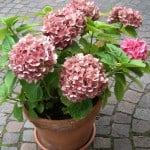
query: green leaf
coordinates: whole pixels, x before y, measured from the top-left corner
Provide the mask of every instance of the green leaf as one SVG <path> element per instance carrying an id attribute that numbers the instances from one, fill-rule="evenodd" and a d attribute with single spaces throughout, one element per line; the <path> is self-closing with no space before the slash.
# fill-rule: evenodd
<path id="1" fill-rule="evenodd" d="M 141 60 L 136 60 L 132 59 L 132 60 L 127 63 L 129 64 L 123 64 L 127 67 L 138 67 L 145 68 L 146 66 L 146 64 Z"/>
<path id="2" fill-rule="evenodd" d="M 54 10 L 53 9 L 53 8 L 49 6 L 45 6 L 42 10 L 42 11 L 34 13 L 36 14 L 36 15 L 44 17 L 46 14 Z"/>
<path id="3" fill-rule="evenodd" d="M 146 73 L 150 73 L 150 66 L 147 62 L 146 64 L 146 67 L 141 69 L 143 70 L 141 71 L 144 71 Z"/>
<path id="4" fill-rule="evenodd" d="M 128 73 L 126 72 L 125 74 L 134 82 L 141 88 L 143 88 L 143 86 L 139 80 L 135 77 L 134 77 Z"/>
<path id="5" fill-rule="evenodd" d="M 8 35 L 6 35 L 2 43 L 2 48 L 3 52 L 8 53 L 10 50 L 11 52 L 12 47 L 15 43 L 14 39 L 10 36 Z"/>
<path id="6" fill-rule="evenodd" d="M 140 77 L 144 76 L 143 75 L 143 71 L 142 73 L 143 69 L 139 68 L 135 67 L 137 68 L 130 68 L 130 69 L 132 72 Z M 129 68 L 128 67 L 128 69 L 129 69 Z"/>
<path id="7" fill-rule="evenodd" d="M 105 90 L 102 95 L 102 107 L 105 107 L 107 105 L 108 97 L 112 96 L 111 95 L 111 93 L 109 89 L 108 88 L 106 89 Z"/>
<path id="8" fill-rule="evenodd" d="M 18 22 L 20 17 L 18 16 L 12 16 L 14 17 L 4 18 L 4 20 L 5 24 L 10 27 L 14 25 Z"/>
<path id="9" fill-rule="evenodd" d="M 61 95 L 60 99 L 63 104 L 67 106 L 71 105 L 72 104 L 71 101 L 70 101 L 65 97 L 61 94 L 60 97 Z"/>
<path id="10" fill-rule="evenodd" d="M 124 73 L 116 73 L 115 76 L 116 80 L 120 80 L 118 81 L 123 84 L 124 87 L 126 87 L 126 81 Z"/>
<path id="11" fill-rule="evenodd" d="M 47 14 L 49 12 L 53 11 L 53 8 L 49 6 L 46 6 L 42 9 L 43 13 Z"/>
<path id="12" fill-rule="evenodd" d="M 97 32 L 97 30 L 94 34 L 94 37 L 105 41 L 110 41 L 112 43 L 117 44 L 118 43 L 114 35 L 101 32 Z"/>
<path id="13" fill-rule="evenodd" d="M 65 49 L 66 52 L 66 50 L 73 54 L 76 54 L 77 52 L 81 52 L 80 49 L 80 48 L 77 42 L 74 41 L 70 46 Z"/>
<path id="14" fill-rule="evenodd" d="M 47 102 L 45 107 L 46 109 L 50 109 L 53 108 L 54 104 L 54 103 L 50 101 L 48 102 Z"/>
<path id="15" fill-rule="evenodd" d="M 119 62 L 124 63 L 128 63 L 130 59 L 123 51 L 121 51 L 123 50 L 118 47 L 112 44 L 106 44 L 107 47 L 110 51 L 115 57 L 117 59 L 118 59 Z"/>
<path id="16" fill-rule="evenodd" d="M 80 120 L 86 117 L 91 111 L 93 107 L 92 101 L 90 100 L 83 100 L 82 102 L 72 103 L 72 104 L 68 106 L 68 110 L 69 114 L 74 118 L 72 119 L 79 120 Z"/>
<path id="17" fill-rule="evenodd" d="M 38 84 L 32 83 L 27 83 L 27 82 L 23 80 L 19 81 L 21 82 L 22 88 L 29 101 L 34 101 L 32 102 L 37 101 L 41 99 L 42 99 L 43 95 L 43 93 L 42 89 Z"/>
<path id="18" fill-rule="evenodd" d="M 42 113 L 44 110 L 44 105 L 42 104 L 38 104 L 36 108 L 36 110 L 40 113 Z"/>
<path id="19" fill-rule="evenodd" d="M 7 96 L 7 91 L 8 91 L 7 87 L 4 83 L 0 85 L 0 104 L 1 104 L 6 100 Z"/>
<path id="20" fill-rule="evenodd" d="M 8 63 L 8 55 L 3 55 L 5 56 L 1 56 L 0 59 L 0 68 L 5 66 L 6 64 L 7 61 Z"/>
<path id="21" fill-rule="evenodd" d="M 116 80 L 115 82 L 114 91 L 116 97 L 118 101 L 121 101 L 123 98 L 124 94 L 125 90 L 124 92 L 124 86 L 120 80 Z"/>
<path id="22" fill-rule="evenodd" d="M 32 99 L 32 102 L 29 98 L 27 101 L 27 103 L 30 108 L 30 109 L 34 109 L 37 108 L 38 104 L 39 101 L 33 101 Z M 27 99 L 27 98 L 26 97 L 26 99 Z"/>
<path id="23" fill-rule="evenodd" d="M 0 20 L 0 25 L 6 25 L 5 21 L 3 20 L 7 19 L 5 17 L 1 17 Z"/>
<path id="24" fill-rule="evenodd" d="M 22 107 L 19 107 L 17 104 L 17 102 L 14 106 L 13 111 L 14 117 L 20 122 L 24 121 L 23 120 Z"/>
<path id="25" fill-rule="evenodd" d="M 106 52 L 99 52 L 95 54 L 99 57 L 100 57 L 101 61 L 102 62 L 106 64 L 114 66 L 114 65 L 116 62 L 116 60 L 114 56 Z"/>
<path id="26" fill-rule="evenodd" d="M 6 75 L 4 80 L 6 87 L 7 85 L 8 93 L 11 93 L 13 89 L 16 79 L 16 77 L 15 77 L 13 72 L 9 70 Z"/>
<path id="27" fill-rule="evenodd" d="M 84 38 L 80 38 L 79 44 L 80 43 L 84 48 L 85 49 L 89 49 L 90 47 L 90 43 Z"/>
<path id="28" fill-rule="evenodd" d="M 93 23 L 95 26 L 96 27 L 99 29 L 107 29 L 114 28 L 116 27 L 110 24 L 107 24 L 103 22 L 99 21 L 94 21 Z"/>
<path id="29" fill-rule="evenodd" d="M 32 108 L 28 110 L 29 114 L 32 118 L 37 119 L 38 117 L 37 113 L 33 110 L 35 109 L 33 109 Z"/>
<path id="30" fill-rule="evenodd" d="M 19 32 L 26 31 L 27 33 L 27 30 L 32 31 L 31 29 L 32 29 L 40 24 L 21 24 L 20 26 L 16 28 L 16 31 Z"/>
<path id="31" fill-rule="evenodd" d="M 59 71 L 60 70 L 56 69 L 54 71 L 49 73 L 45 75 L 44 79 L 44 83 L 45 82 L 47 87 L 49 88 L 47 89 L 51 89 L 48 91 L 52 91 L 50 90 L 57 88 L 59 83 Z"/>
<path id="32" fill-rule="evenodd" d="M 0 31 L 0 40 L 3 40 L 5 37 L 9 32 L 7 28 L 1 28 Z"/>
<path id="33" fill-rule="evenodd" d="M 86 25 L 88 26 L 86 26 L 89 31 L 95 32 L 99 32 L 99 28 L 98 30 L 96 27 L 89 24 Z"/>
<path id="34" fill-rule="evenodd" d="M 133 37 L 137 37 L 137 33 L 134 27 L 128 26 L 126 27 L 122 27 L 121 30 L 123 33 L 129 36 Z"/>

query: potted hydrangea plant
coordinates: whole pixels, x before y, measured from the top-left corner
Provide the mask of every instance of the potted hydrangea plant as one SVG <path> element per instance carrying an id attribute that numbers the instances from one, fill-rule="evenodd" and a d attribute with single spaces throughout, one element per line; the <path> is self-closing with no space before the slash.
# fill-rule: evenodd
<path id="1" fill-rule="evenodd" d="M 101 13 L 95 4 L 86 0 L 72 0 L 62 9 L 54 11 L 51 7 L 47 6 L 41 11 L 36 14 L 43 17 L 42 24 L 17 24 L 24 17 L 16 16 L 5 18 L 0 18 L 1 27 L 0 32 L 1 45 L 0 60 L 0 68 L 4 73 L 3 81 L 0 85 L 0 103 L 11 100 L 16 102 L 13 111 L 14 115 L 19 121 L 23 121 L 22 109 L 28 118 L 35 126 L 35 137 L 40 147 L 47 150 L 56 149 L 60 150 L 65 148 L 66 150 L 87 149 L 89 145 L 92 141 L 95 133 L 94 120 L 101 106 L 101 101 L 103 106 L 107 105 L 107 100 L 111 93 L 109 86 L 109 78 L 114 81 L 114 92 L 118 101 L 122 100 L 127 87 L 127 78 L 142 86 L 136 76 L 140 77 L 145 73 L 150 73 L 150 67 L 148 61 L 148 44 L 143 40 L 138 38 L 136 29 L 142 24 L 142 17 L 139 12 L 131 8 L 119 7 L 115 7 L 108 13 Z M 16 86 L 20 87 L 14 98 L 14 90 Z M 101 17 L 106 17 L 107 21 L 101 21 Z M 36 26 L 40 26 L 42 30 L 36 30 Z"/>

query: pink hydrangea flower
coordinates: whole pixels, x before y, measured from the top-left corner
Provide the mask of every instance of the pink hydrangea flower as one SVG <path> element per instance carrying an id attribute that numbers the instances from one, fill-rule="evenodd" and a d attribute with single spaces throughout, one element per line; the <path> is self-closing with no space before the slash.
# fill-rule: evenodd
<path id="1" fill-rule="evenodd" d="M 39 36 L 33 37 L 32 35 L 28 35 L 20 39 L 18 43 L 14 45 L 12 50 L 9 54 L 10 63 L 10 67 L 15 74 L 19 79 L 23 79 L 30 83 L 32 82 L 36 82 L 44 77 L 44 75 L 48 73 L 53 71 L 53 65 L 56 64 L 57 56 L 55 52 L 54 51 L 54 47 L 49 40 L 49 38 L 43 36 Z"/>
<path id="2" fill-rule="evenodd" d="M 82 12 L 85 16 L 90 18 L 94 20 L 98 20 L 99 18 L 99 12 L 100 14 L 99 10 L 99 6 L 98 8 L 94 3 L 95 2 L 90 2 L 87 0 L 73 0 L 66 6 L 68 10 L 69 9 L 73 9 L 74 11 L 78 10 Z"/>
<path id="3" fill-rule="evenodd" d="M 126 39 L 122 42 L 121 47 L 126 54 L 132 59 L 139 59 L 143 60 L 147 59 L 148 55 L 148 47 L 146 42 L 142 40 L 138 39 Z"/>
<path id="4" fill-rule="evenodd" d="M 114 7 L 110 13 L 108 18 L 108 22 L 111 23 L 120 22 L 125 26 L 131 26 L 136 28 L 140 26 L 142 23 L 142 17 L 139 13 L 139 11 L 136 11 L 131 8 L 121 7 Z"/>
<path id="5" fill-rule="evenodd" d="M 109 23 L 114 23 L 119 22 L 119 18 L 118 14 L 119 16 L 119 11 L 122 11 L 123 9 L 123 7 L 117 6 L 116 7 L 115 6 L 109 14 L 107 21 Z"/>
<path id="6" fill-rule="evenodd" d="M 86 99 L 87 98 L 93 98 L 103 92 L 105 88 L 106 88 L 108 84 L 108 80 L 105 75 L 104 72 L 102 63 L 99 62 L 99 59 L 95 58 L 90 54 L 85 55 L 85 56 L 81 53 L 80 53 L 70 58 L 67 58 L 63 65 L 63 67 L 60 74 L 60 87 L 63 93 L 63 95 L 67 97 L 70 101 L 75 102 L 81 101 Z"/>
<path id="7" fill-rule="evenodd" d="M 69 10 L 70 9 L 62 9 L 64 10 L 59 10 L 55 12 L 51 13 L 48 13 L 44 18 L 43 23 L 43 27 L 42 32 L 43 30 L 44 35 L 49 36 L 52 40 L 56 48 L 60 49 L 61 50 L 72 43 L 73 40 L 80 34 L 81 34 L 85 26 L 85 20 L 84 16 L 81 12 L 77 11 L 74 12 Z"/>

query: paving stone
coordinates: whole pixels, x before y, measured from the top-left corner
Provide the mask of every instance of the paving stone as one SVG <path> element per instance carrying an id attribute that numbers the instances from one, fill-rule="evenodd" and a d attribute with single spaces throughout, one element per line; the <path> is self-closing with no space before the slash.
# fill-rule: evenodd
<path id="1" fill-rule="evenodd" d="M 150 148 L 150 137 L 148 137 L 138 136 L 140 137 L 134 136 L 133 139 L 135 147 L 149 148 Z"/>
<path id="2" fill-rule="evenodd" d="M 137 92 L 132 90 L 127 90 L 127 91 L 124 96 L 124 100 L 132 103 L 136 103 L 134 104 L 138 103 L 142 94 L 142 93 Z"/>
<path id="3" fill-rule="evenodd" d="M 144 76 L 143 76 L 139 79 L 143 86 L 143 89 L 140 90 L 143 91 L 144 88 L 145 88 L 148 82 L 146 82 L 150 80 L 150 75 L 149 74 L 144 74 Z M 144 38 L 146 35 L 147 32 L 144 32 Z M 138 88 L 140 89 L 139 87 Z M 135 89 L 137 90 L 136 88 Z M 148 35 L 149 36 L 149 35 Z M 137 86 L 136 86 L 137 87 Z"/>
<path id="4" fill-rule="evenodd" d="M 6 8 L 2 8 L 1 11 L 2 13 L 6 13 L 11 9 L 8 7 L 4 7 Z"/>
<path id="5" fill-rule="evenodd" d="M 24 124 L 16 121 L 11 121 L 7 124 L 6 129 L 8 132 L 20 132 L 21 129 L 23 125 Z"/>
<path id="6" fill-rule="evenodd" d="M 119 123 L 130 124 L 131 122 L 131 116 L 127 114 L 121 113 L 115 113 L 114 117 L 114 121 L 115 123 Z"/>
<path id="7" fill-rule="evenodd" d="M 13 3 L 21 3 L 21 0 L 13 0 Z"/>
<path id="8" fill-rule="evenodd" d="M 142 88 L 137 85 L 136 83 L 133 83 L 129 85 L 129 88 L 136 91 L 141 92 L 141 93 L 144 92 L 144 87 L 142 87 Z"/>
<path id="9" fill-rule="evenodd" d="M 118 103 L 114 94 L 112 94 L 111 97 L 108 98 L 108 104 L 110 104 L 114 105 Z"/>
<path id="10" fill-rule="evenodd" d="M 137 108 L 134 115 L 135 118 L 145 120 L 150 120 L 150 109 L 146 109 L 142 108 L 144 109 L 140 108 Z"/>
<path id="11" fill-rule="evenodd" d="M 129 137 L 130 125 L 122 124 L 115 124 L 115 122 L 112 126 L 112 131 L 111 135 L 114 137 Z"/>
<path id="12" fill-rule="evenodd" d="M 10 121 L 17 121 L 17 120 L 14 116 L 14 114 L 12 114 L 9 118 Z"/>
<path id="13" fill-rule="evenodd" d="M 17 4 L 17 6 L 16 4 L 14 8 L 18 8 L 19 9 L 23 7 L 23 5 L 21 4 Z"/>
<path id="14" fill-rule="evenodd" d="M 143 95 L 141 100 L 140 101 L 138 105 L 139 106 L 143 108 L 150 108 L 150 93 L 146 93 L 148 94 Z"/>
<path id="15" fill-rule="evenodd" d="M 95 121 L 96 125 L 101 125 L 102 126 L 106 125 L 110 125 L 111 118 L 108 116 L 100 116 L 100 118 L 99 119 Z"/>
<path id="16" fill-rule="evenodd" d="M 135 104 L 124 101 L 123 101 L 119 103 L 118 106 L 117 111 L 124 112 L 122 113 L 132 114 L 134 110 L 135 106 Z"/>
<path id="17" fill-rule="evenodd" d="M 110 138 L 96 137 L 95 137 L 93 145 L 93 147 L 98 149 L 103 148 L 111 148 L 111 139 Z"/>
<path id="18" fill-rule="evenodd" d="M 0 125 L 5 125 L 8 117 L 6 114 L 2 113 L 0 113 Z"/>
<path id="19" fill-rule="evenodd" d="M 134 150 L 132 148 L 132 144 L 130 140 L 126 138 L 122 139 L 114 139 L 114 150 Z"/>
<path id="20" fill-rule="evenodd" d="M 6 147 L 1 147 L 1 150 L 18 150 L 17 147 L 14 147 L 10 146 L 12 147 L 8 147 L 4 146 Z"/>
<path id="21" fill-rule="evenodd" d="M 0 138 L 2 138 L 2 137 L 4 126 L 0 126 Z"/>
<path id="22" fill-rule="evenodd" d="M 23 143 L 21 146 L 21 150 L 36 150 L 36 144 L 34 143 Z"/>
<path id="23" fill-rule="evenodd" d="M 101 114 L 108 115 L 112 115 L 115 107 L 114 105 L 107 105 L 104 107 L 105 108 L 101 110 Z"/>
<path id="24" fill-rule="evenodd" d="M 3 105 L 0 105 L 0 113 L 8 113 L 12 112 L 14 105 L 10 103 L 3 103 Z"/>
<path id="25" fill-rule="evenodd" d="M 23 133 L 23 141 L 28 142 L 35 142 L 33 131 L 34 130 L 25 130 Z"/>
<path id="26" fill-rule="evenodd" d="M 101 135 L 109 135 L 111 131 L 111 130 L 110 126 L 96 126 L 96 134 Z"/>
<path id="27" fill-rule="evenodd" d="M 25 128 L 34 128 L 34 126 L 31 122 L 27 120 L 24 125 Z"/>
<path id="28" fill-rule="evenodd" d="M 150 84 L 147 84 L 146 89 L 145 87 L 144 93 L 149 93 L 150 91 Z"/>
<path id="29" fill-rule="evenodd" d="M 132 124 L 132 131 L 135 132 L 139 133 L 150 132 L 150 121 L 145 121 L 141 120 L 133 119 Z"/>
<path id="30" fill-rule="evenodd" d="M 134 150 L 148 150 L 150 149 L 144 148 L 137 148 Z"/>
<path id="31" fill-rule="evenodd" d="M 5 133 L 3 137 L 3 144 L 13 144 L 18 143 L 19 139 L 19 134 L 17 133 Z"/>

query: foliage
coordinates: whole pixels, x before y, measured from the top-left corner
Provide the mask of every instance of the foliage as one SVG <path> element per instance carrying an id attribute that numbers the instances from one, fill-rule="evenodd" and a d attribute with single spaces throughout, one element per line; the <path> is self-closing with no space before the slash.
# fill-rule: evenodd
<path id="1" fill-rule="evenodd" d="M 9 65 L 9 53 L 12 49 L 13 45 L 18 42 L 19 39 L 29 33 L 35 34 L 43 34 L 36 30 L 36 28 L 40 24 L 36 23 L 32 24 L 19 24 L 18 22 L 23 20 L 26 17 L 16 16 L 12 16 L 14 17 L 2 18 L 0 20 L 0 38 L 1 42 L 0 49 L 0 71 L 4 70 L 4 74 L 3 81 L 0 85 L 0 104 L 9 100 L 13 100 L 17 101 L 14 107 L 13 111 L 14 115 L 19 121 L 23 121 L 22 110 L 23 105 L 28 109 L 31 116 L 36 118 L 50 109 L 53 110 L 57 103 L 63 103 L 62 111 L 64 114 L 68 114 L 72 117 L 77 120 L 82 119 L 91 111 L 93 106 L 91 98 L 88 98 L 80 102 L 74 103 L 68 100 L 62 93 L 59 86 L 59 76 L 61 71 L 62 65 L 67 57 L 71 57 L 78 53 L 91 54 L 95 57 L 99 59 L 103 64 L 105 72 L 108 78 L 112 78 L 114 81 L 114 92 L 118 101 L 121 101 L 127 88 L 127 78 L 129 78 L 140 86 L 142 86 L 140 82 L 138 81 L 137 76 L 141 77 L 145 73 L 150 73 L 150 69 L 149 62 L 145 60 L 131 59 L 120 47 L 119 41 L 124 35 L 135 38 L 138 36 L 135 28 L 128 26 L 124 26 L 120 23 L 116 23 L 110 24 L 97 20 L 95 21 L 87 17 L 86 20 L 86 26 L 83 33 L 77 39 L 72 42 L 72 44 L 66 47 L 62 50 L 57 50 L 56 52 L 58 56 L 57 63 L 54 67 L 54 71 L 49 73 L 45 75 L 43 79 L 35 83 L 29 83 L 16 77 L 14 73 L 10 70 Z M 103 100 L 103 105 L 107 105 L 107 100 L 111 93 L 108 86 L 103 93 L 99 93 L 98 97 Z M 36 15 L 43 17 L 50 12 L 54 10 L 51 7 L 47 6 L 40 12 L 37 12 Z M 14 89 L 17 85 L 21 86 L 21 90 L 15 98 L 12 96 Z"/>

